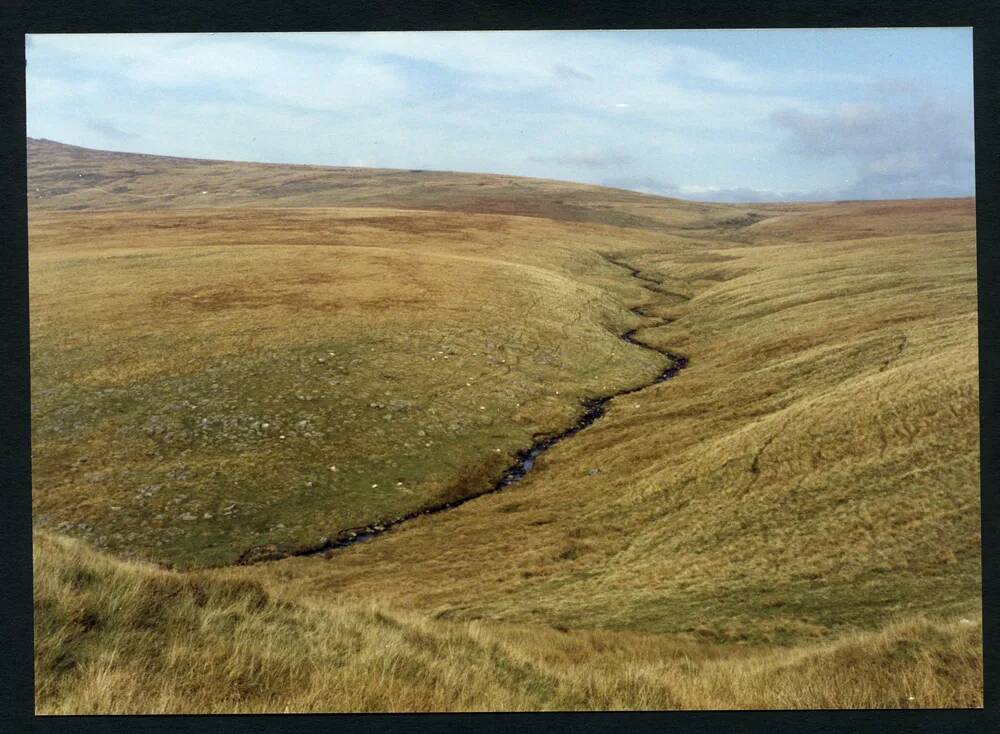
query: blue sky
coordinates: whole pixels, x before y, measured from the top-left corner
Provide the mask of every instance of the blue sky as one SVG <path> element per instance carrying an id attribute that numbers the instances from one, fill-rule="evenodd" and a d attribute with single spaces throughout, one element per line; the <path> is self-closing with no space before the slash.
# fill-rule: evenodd
<path id="1" fill-rule="evenodd" d="M 970 28 L 936 29 L 697 31 L 34 35 L 27 37 L 27 134 L 94 148 L 220 159 L 490 172 L 573 180 L 700 200 L 737 201 L 963 196 L 974 194 L 972 39 Z"/>

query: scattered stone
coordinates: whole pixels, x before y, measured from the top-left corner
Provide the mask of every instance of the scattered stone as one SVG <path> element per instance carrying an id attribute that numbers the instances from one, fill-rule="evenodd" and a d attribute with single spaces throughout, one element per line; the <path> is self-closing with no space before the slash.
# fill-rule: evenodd
<path id="1" fill-rule="evenodd" d="M 185 466 L 173 468 L 167 475 L 167 479 L 174 481 L 181 481 L 190 479 L 193 474 L 189 467 Z"/>

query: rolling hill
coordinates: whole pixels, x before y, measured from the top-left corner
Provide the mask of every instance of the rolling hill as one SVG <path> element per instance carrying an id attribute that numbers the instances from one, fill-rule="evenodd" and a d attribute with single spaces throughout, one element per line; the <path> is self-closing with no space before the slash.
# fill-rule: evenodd
<path id="1" fill-rule="evenodd" d="M 143 710 L 143 691 L 162 691 L 149 710 L 403 710 L 499 708 L 661 708 L 981 705 L 979 468 L 975 202 L 967 199 L 745 206 L 702 204 L 592 186 L 494 175 L 201 161 L 98 151 L 28 140 L 38 707 L 45 711 Z M 388 692 L 350 695 L 291 666 L 284 682 L 266 676 L 266 629 L 292 651 L 313 637 L 362 640 L 323 652 L 366 681 L 393 680 Z M 195 700 L 166 680 L 177 665 L 201 671 L 189 684 L 219 679 L 240 649 L 238 703 L 214 688 Z M 83 575 L 123 587 L 155 623 L 117 607 Z M 496 486 L 531 446 L 544 446 L 521 481 L 465 502 Z M 167 642 L 176 656 L 141 670 L 143 645 Z M 482 661 L 465 682 L 448 666 L 460 649 Z M 549 447 L 546 442 L 578 424 L 598 402 L 602 415 Z M 486 695 L 502 679 L 534 693 Z M 188 583 L 209 589 L 201 606 L 186 599 Z M 379 680 L 372 660 L 394 660 Z M 107 675 L 122 682 L 108 700 Z"/>

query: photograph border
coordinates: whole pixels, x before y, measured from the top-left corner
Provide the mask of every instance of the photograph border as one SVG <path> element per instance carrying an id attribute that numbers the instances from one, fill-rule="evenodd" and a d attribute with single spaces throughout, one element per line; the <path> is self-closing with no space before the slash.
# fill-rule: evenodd
<path id="1" fill-rule="evenodd" d="M 633 4 L 493 2 L 367 3 L 349 7 L 320 2 L 173 0 L 160 5 L 132 0 L 19 0 L 0 10 L 2 121 L 0 196 L 5 237 L 2 258 L 7 283 L 0 291 L 0 328 L 5 357 L 0 387 L 2 456 L 0 474 L 3 484 L 0 532 L 7 543 L 0 560 L 8 611 L 4 627 L 0 681 L 8 731 L 81 732 L 310 731 L 333 729 L 341 732 L 482 731 L 645 731 L 853 732 L 969 732 L 998 730 L 997 637 L 997 539 L 1000 521 L 997 443 L 997 360 L 1000 300 L 996 297 L 1000 264 L 996 169 L 1000 154 L 997 126 L 1000 81 L 995 70 L 1000 48 L 996 9 L 987 2 L 898 2 L 883 4 L 856 1 L 646 2 Z M 924 26 L 972 26 L 975 85 L 976 206 L 979 327 L 981 488 L 985 678 L 983 710 L 516 713 L 452 714 L 303 714 L 160 716 L 35 716 L 32 639 L 30 434 L 24 39 L 26 33 L 199 32 L 415 30 L 519 30 L 912 27 Z"/>

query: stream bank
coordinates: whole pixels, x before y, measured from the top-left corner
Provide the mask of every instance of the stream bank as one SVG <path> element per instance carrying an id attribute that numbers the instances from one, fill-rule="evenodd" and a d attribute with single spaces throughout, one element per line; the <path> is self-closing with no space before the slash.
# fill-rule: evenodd
<path id="1" fill-rule="evenodd" d="M 635 387 L 623 389 L 607 395 L 583 400 L 582 405 L 584 411 L 572 426 L 559 433 L 541 438 L 530 447 L 520 450 L 515 456 L 515 460 L 492 486 L 459 499 L 423 508 L 387 521 L 341 531 L 337 536 L 319 545 L 291 552 L 283 552 L 273 545 L 255 546 L 242 553 L 235 564 L 246 565 L 293 556 L 298 557 L 325 554 L 335 550 L 368 541 L 412 519 L 447 511 L 480 497 L 498 492 L 524 478 L 534 467 L 537 458 L 557 444 L 575 435 L 605 415 L 607 403 L 615 397 L 633 394 L 674 377 L 688 366 L 688 357 L 655 347 L 637 339 L 635 335 L 639 328 L 653 328 L 671 323 L 672 319 L 659 318 L 656 324 L 631 329 L 619 335 L 624 342 L 661 354 L 669 359 L 669 364 L 650 381 Z M 628 270 L 631 276 L 643 282 L 643 287 L 658 295 L 666 294 L 660 281 L 642 275 L 640 270 L 609 255 L 601 253 L 601 257 L 608 263 Z M 640 317 L 651 318 L 642 306 L 634 306 L 629 311 Z"/>

